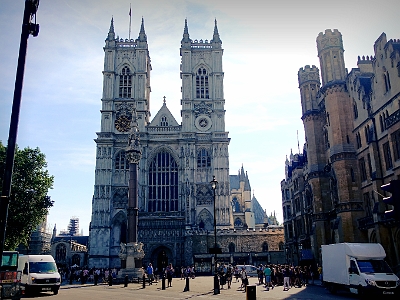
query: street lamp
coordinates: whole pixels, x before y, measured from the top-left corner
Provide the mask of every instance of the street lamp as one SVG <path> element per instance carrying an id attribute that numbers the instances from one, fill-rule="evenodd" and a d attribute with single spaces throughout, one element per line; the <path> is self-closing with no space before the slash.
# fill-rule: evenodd
<path id="1" fill-rule="evenodd" d="M 213 190 L 214 202 L 214 247 L 213 251 L 214 255 L 214 295 L 219 294 L 220 294 L 219 283 L 217 271 L 217 249 L 216 230 L 216 190 L 218 182 L 213 175 L 213 179 L 210 183 Z"/>

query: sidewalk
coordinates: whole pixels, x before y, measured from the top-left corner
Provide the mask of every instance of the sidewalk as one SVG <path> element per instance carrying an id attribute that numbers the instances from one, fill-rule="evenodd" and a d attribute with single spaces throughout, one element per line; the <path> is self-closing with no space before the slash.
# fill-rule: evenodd
<path id="1" fill-rule="evenodd" d="M 178 278 L 173 278 L 172 287 L 167 287 L 162 291 L 162 282 L 154 283 L 151 285 L 146 284 L 144 290 L 142 283 L 131 283 L 125 288 L 123 284 L 119 285 L 108 286 L 107 284 L 101 283 L 96 287 L 91 283 L 82 285 L 78 283 L 70 285 L 64 282 L 61 287 L 60 293 L 65 292 L 70 289 L 77 289 L 82 288 L 81 292 L 104 293 L 116 293 L 124 299 L 123 294 L 133 294 L 141 299 L 149 297 L 156 299 L 162 298 L 165 299 L 180 299 L 203 298 L 224 299 L 246 299 L 246 291 L 240 288 L 241 283 L 233 280 L 231 289 L 227 289 L 227 285 L 225 285 L 218 295 L 214 295 L 213 290 L 213 276 L 204 276 L 189 280 L 189 291 L 184 292 L 186 280 Z M 321 293 L 320 285 L 320 281 L 315 281 L 313 285 L 308 285 L 310 287 L 292 288 L 287 291 L 283 291 L 283 286 L 277 286 L 267 292 L 263 285 L 257 285 L 258 279 L 252 276 L 249 280 L 249 285 L 255 286 L 257 299 L 285 299 L 293 295 L 313 292 Z"/>

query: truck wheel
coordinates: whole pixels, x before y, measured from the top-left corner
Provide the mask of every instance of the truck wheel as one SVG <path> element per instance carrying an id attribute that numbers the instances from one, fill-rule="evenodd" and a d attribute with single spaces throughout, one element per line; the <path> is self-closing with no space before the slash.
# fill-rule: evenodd
<path id="1" fill-rule="evenodd" d="M 59 291 L 58 289 L 54 289 L 53 292 L 54 295 L 57 295 Z"/>
<path id="2" fill-rule="evenodd" d="M 362 299 L 364 298 L 365 293 L 364 289 L 360 286 L 361 287 L 358 287 L 357 293 L 359 298 Z"/>
<path id="3" fill-rule="evenodd" d="M 335 284 L 331 283 L 328 285 L 328 289 L 331 294 L 336 294 L 337 290 Z"/>

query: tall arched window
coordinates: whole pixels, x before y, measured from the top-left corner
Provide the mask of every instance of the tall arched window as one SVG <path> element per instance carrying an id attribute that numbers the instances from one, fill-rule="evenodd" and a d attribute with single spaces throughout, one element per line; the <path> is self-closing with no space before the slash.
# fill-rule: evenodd
<path id="1" fill-rule="evenodd" d="M 120 77 L 119 84 L 119 97 L 122 98 L 131 98 L 132 96 L 132 77 L 131 72 L 129 68 L 125 66 L 122 70 L 121 74 L 118 76 Z"/>
<path id="2" fill-rule="evenodd" d="M 61 262 L 66 260 L 66 248 L 65 244 L 61 243 L 56 246 L 56 260 L 57 262 Z"/>
<path id="3" fill-rule="evenodd" d="M 281 251 L 284 250 L 284 243 L 282 242 L 280 242 L 278 248 L 279 246 L 279 250 Z"/>
<path id="4" fill-rule="evenodd" d="M 196 75 L 196 98 L 202 98 L 209 99 L 209 86 L 207 70 L 204 68 L 199 68 Z"/>
<path id="5" fill-rule="evenodd" d="M 129 168 L 129 164 L 128 160 L 127 160 L 125 155 L 125 151 L 120 151 L 117 155 L 115 161 L 115 169 L 118 170 L 128 170 Z"/>
<path id="6" fill-rule="evenodd" d="M 206 149 L 202 149 L 198 152 L 197 157 L 197 167 L 200 168 L 207 168 L 211 167 L 211 158 L 208 151 Z"/>
<path id="7" fill-rule="evenodd" d="M 268 243 L 266 242 L 265 241 L 262 245 L 262 252 L 268 252 Z"/>
<path id="8" fill-rule="evenodd" d="M 232 241 L 229 245 L 229 253 L 234 253 L 235 251 L 235 245 Z"/>
<path id="9" fill-rule="evenodd" d="M 148 191 L 149 199 L 147 207 L 149 212 L 164 211 L 168 212 L 171 211 L 178 211 L 178 166 L 172 155 L 168 152 L 163 150 L 156 155 L 150 165 L 148 179 Z"/>
<path id="10" fill-rule="evenodd" d="M 357 104 L 354 100 L 353 105 L 354 118 L 357 119 L 358 117 L 358 111 Z"/>
<path id="11" fill-rule="evenodd" d="M 241 212 L 240 205 L 240 204 L 237 198 L 235 196 L 232 201 L 233 211 L 234 212 Z"/>

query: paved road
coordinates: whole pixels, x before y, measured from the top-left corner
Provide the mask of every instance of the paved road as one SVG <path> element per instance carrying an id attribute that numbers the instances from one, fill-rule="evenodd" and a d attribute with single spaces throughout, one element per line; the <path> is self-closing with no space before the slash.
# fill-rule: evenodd
<path id="1" fill-rule="evenodd" d="M 123 285 L 116 285 L 110 286 L 101 284 L 97 286 L 91 284 L 83 285 L 63 285 L 60 290 L 58 295 L 54 296 L 50 293 L 43 293 L 36 297 L 28 297 L 31 298 L 36 298 L 60 300 L 69 300 L 92 299 L 98 300 L 121 299 L 147 299 L 151 300 L 156 299 L 216 299 L 214 300 L 224 299 L 235 300 L 246 299 L 246 293 L 238 289 L 241 284 L 233 282 L 231 289 L 222 289 L 220 295 L 213 295 L 213 279 L 210 275 L 209 277 L 199 277 L 190 280 L 190 291 L 183 292 L 185 285 L 185 280 L 174 278 L 172 286 L 163 290 L 161 288 L 161 282 L 154 284 L 143 289 L 141 284 L 135 284 L 131 283 L 128 287 L 124 288 Z M 288 291 L 283 292 L 283 286 L 275 287 L 273 290 L 267 291 L 261 286 L 256 286 L 256 292 L 257 300 L 262 299 L 271 299 L 275 300 L 282 299 L 300 300 L 311 299 L 355 299 L 357 298 L 349 294 L 344 294 L 332 295 L 322 287 L 317 285 L 313 286 L 311 285 L 307 287 L 297 288 L 292 288 Z M 250 285 L 256 285 L 257 279 L 255 278 L 250 278 Z"/>

